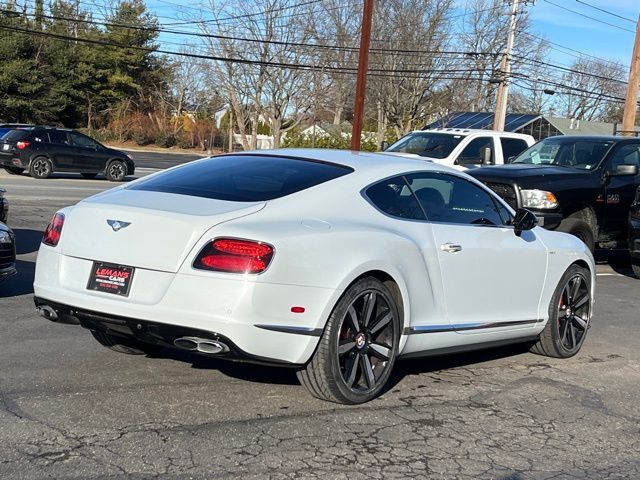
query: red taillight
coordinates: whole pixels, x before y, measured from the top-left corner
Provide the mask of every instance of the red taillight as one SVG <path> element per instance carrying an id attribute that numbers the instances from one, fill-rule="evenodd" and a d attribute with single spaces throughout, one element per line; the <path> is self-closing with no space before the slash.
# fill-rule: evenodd
<path id="1" fill-rule="evenodd" d="M 61 213 L 56 213 L 47 227 L 44 233 L 42 241 L 44 244 L 56 247 L 60 239 L 64 223 L 65 216 Z"/>
<path id="2" fill-rule="evenodd" d="M 26 141 L 19 141 L 16 143 L 16 147 L 19 151 L 20 150 L 27 148 L 30 144 L 30 142 Z"/>
<path id="3" fill-rule="evenodd" d="M 225 238 L 221 238 L 213 241 L 206 246 L 200 253 L 194 262 L 194 268 L 235 273 L 249 273 L 254 274 L 263 272 L 268 266 L 273 256 L 274 252 L 273 247 L 267 244 L 255 241 Z"/>

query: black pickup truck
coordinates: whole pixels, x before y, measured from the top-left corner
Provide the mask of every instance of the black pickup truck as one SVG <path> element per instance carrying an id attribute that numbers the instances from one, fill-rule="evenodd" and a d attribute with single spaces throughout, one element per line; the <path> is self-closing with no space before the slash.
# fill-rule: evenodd
<path id="1" fill-rule="evenodd" d="M 485 184 L 509 203 L 514 209 L 527 208 L 535 213 L 543 227 L 577 235 L 592 251 L 597 244 L 604 249 L 627 246 L 629 209 L 640 181 L 640 138 L 609 136 L 558 136 L 544 139 L 523 152 L 508 165 L 485 167 L 467 172 Z"/>

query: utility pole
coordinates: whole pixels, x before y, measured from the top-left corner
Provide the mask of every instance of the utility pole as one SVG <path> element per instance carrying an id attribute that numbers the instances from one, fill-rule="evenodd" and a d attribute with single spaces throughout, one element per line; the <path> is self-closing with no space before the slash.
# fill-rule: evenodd
<path id="1" fill-rule="evenodd" d="M 359 52 L 359 58 L 355 100 L 354 109 L 354 116 L 352 129 L 351 150 L 360 151 L 361 141 L 361 136 L 364 112 L 364 103 L 366 91 L 366 85 L 372 21 L 373 11 L 373 0 L 364 0 L 364 5 Z"/>
<path id="2" fill-rule="evenodd" d="M 635 43 L 633 50 L 628 81 L 622 128 L 623 134 L 632 135 L 635 130 L 635 124 L 638 96 L 638 92 L 640 84 L 640 16 L 639 16 L 636 29 Z"/>
<path id="3" fill-rule="evenodd" d="M 509 78 L 511 71 L 511 59 L 516 30 L 518 9 L 520 0 L 512 0 L 512 6 L 510 16 L 510 24 L 506 47 L 500 65 L 501 80 L 498 87 L 496 99 L 496 106 L 494 116 L 494 130 L 500 131 L 504 131 L 509 88 Z"/>

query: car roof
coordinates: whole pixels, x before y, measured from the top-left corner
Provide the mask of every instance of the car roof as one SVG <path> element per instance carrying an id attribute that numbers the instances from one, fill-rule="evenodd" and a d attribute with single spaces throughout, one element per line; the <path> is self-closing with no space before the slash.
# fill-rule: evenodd
<path id="1" fill-rule="evenodd" d="M 492 134 L 507 137 L 530 137 L 530 135 L 521 133 L 501 131 L 486 129 L 457 128 L 443 127 L 437 127 L 435 128 L 430 128 L 419 130 L 415 130 L 410 133 L 429 133 L 431 132 L 458 135 L 485 134 L 483 135 Z"/>
<path id="2" fill-rule="evenodd" d="M 566 139 L 576 141 L 608 141 L 621 142 L 629 140 L 634 140 L 638 141 L 640 138 L 636 137 L 621 136 L 609 135 L 559 135 L 545 138 L 544 140 L 551 139 Z"/>
<path id="3" fill-rule="evenodd" d="M 370 173 L 381 178 L 410 171 L 427 170 L 452 172 L 457 174 L 459 171 L 444 165 L 438 164 L 427 160 L 410 158 L 382 152 L 362 152 L 345 150 L 300 148 L 287 148 L 283 149 L 248 151 L 235 153 L 227 155 L 239 155 L 248 154 L 270 156 L 282 156 L 333 163 L 349 167 L 360 173 Z"/>

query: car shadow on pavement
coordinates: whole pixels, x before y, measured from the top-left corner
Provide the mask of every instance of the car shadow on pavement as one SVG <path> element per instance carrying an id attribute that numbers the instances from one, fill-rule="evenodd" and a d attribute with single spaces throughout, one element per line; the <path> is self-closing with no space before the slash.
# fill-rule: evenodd
<path id="1" fill-rule="evenodd" d="M 594 251 L 594 258 L 598 264 L 604 263 L 608 264 L 614 272 L 628 277 L 635 278 L 635 276 L 631 267 L 631 258 L 628 250 L 620 249 L 613 249 L 609 250 L 603 249 L 599 249 Z"/>
<path id="2" fill-rule="evenodd" d="M 23 229 L 13 229 L 16 236 L 16 255 L 23 255 L 28 254 L 38 250 L 43 236 L 43 232 L 39 230 Z"/>
<path id="3" fill-rule="evenodd" d="M 17 274 L 6 278 L 0 285 L 0 298 L 6 298 L 24 295 L 33 294 L 33 283 L 35 271 L 35 263 L 27 261 L 17 260 L 16 263 Z"/>

